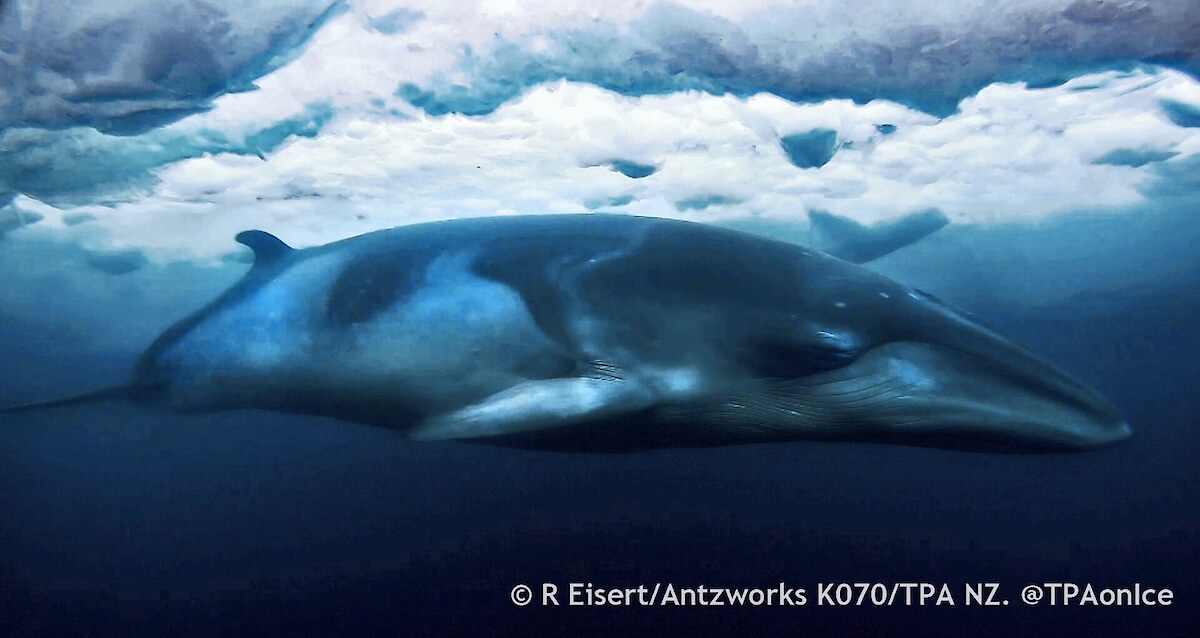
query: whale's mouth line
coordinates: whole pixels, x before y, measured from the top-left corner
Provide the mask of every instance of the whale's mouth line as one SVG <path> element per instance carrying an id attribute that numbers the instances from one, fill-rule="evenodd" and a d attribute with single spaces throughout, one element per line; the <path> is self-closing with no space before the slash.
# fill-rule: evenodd
<path id="1" fill-rule="evenodd" d="M 996 359 L 958 347 L 927 343 L 930 347 L 941 347 L 972 358 L 979 362 L 1007 375 L 1012 379 L 1028 386 L 1035 391 L 1041 392 L 1050 391 L 1060 398 L 1065 399 L 1081 410 L 1092 413 L 1101 418 L 1120 417 L 1117 409 L 1095 390 L 1079 381 L 1057 367 L 1034 356 L 1018 346 L 1008 344 L 1007 353 L 1020 358 L 1015 361 L 1004 359 Z"/>
<path id="2" fill-rule="evenodd" d="M 997 360 L 962 347 L 925 341 L 903 341 L 888 342 L 865 350 L 861 358 L 892 346 L 910 344 L 932 349 L 947 351 L 970 359 L 997 372 L 1001 373 L 1038 391 L 1052 390 L 1075 403 L 1082 409 L 1115 413 L 1115 408 L 1094 390 L 1079 382 L 1054 366 L 1034 357 L 1013 345 L 1011 351 L 1027 358 L 1027 363 L 1037 367 L 1033 370 L 1023 368 L 1011 361 Z M 827 380 L 831 377 L 838 377 L 840 369 L 806 377 L 817 385 L 835 383 L 841 379 Z M 864 387 L 860 390 L 847 390 L 847 394 L 868 389 Z M 919 383 L 913 382 L 906 387 L 917 387 Z M 887 381 L 880 381 L 877 386 L 885 385 Z"/>
<path id="3" fill-rule="evenodd" d="M 999 447 L 1033 447 L 1051 449 L 1077 449 L 1097 447 L 1127 438 L 1130 429 L 1112 405 L 1068 375 L 1012 346 L 1017 355 L 1007 362 L 951 346 L 914 341 L 893 341 L 869 349 L 852 365 L 798 380 L 791 387 L 797 403 L 805 404 L 805 411 L 824 416 L 820 421 L 853 429 L 858 435 L 910 443 L 935 437 L 939 446 L 971 448 L 971 441 L 985 441 L 988 449 L 1007 440 L 1012 443 Z"/>

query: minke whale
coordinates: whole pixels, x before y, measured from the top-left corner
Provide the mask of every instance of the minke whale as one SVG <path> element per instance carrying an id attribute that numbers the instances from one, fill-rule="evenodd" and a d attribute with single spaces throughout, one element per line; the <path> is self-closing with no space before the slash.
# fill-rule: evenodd
<path id="1" fill-rule="evenodd" d="M 115 398 L 183 410 L 263 409 L 328 417 L 395 430 L 415 440 L 455 440 L 535 449 L 603 452 L 798 440 L 880 442 L 968 450 L 1023 452 L 1084 450 L 1125 439 L 1131 430 L 1116 408 L 1096 391 L 934 297 L 851 263 L 796 245 L 709 225 L 663 219 L 593 214 L 464 219 L 399 227 L 307 249 L 293 249 L 265 231 L 245 231 L 235 239 L 254 251 L 254 264 L 244 278 L 217 299 L 164 332 L 145 350 L 127 383 L 81 396 L 7 408 L 9 412 Z"/>

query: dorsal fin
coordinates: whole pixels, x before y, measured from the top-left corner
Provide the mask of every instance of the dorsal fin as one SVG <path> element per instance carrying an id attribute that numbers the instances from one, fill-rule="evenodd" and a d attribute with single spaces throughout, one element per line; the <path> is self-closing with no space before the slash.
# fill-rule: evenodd
<path id="1" fill-rule="evenodd" d="M 276 262 L 291 253 L 294 249 L 275 236 L 262 230 L 248 230 L 240 233 L 235 237 L 236 241 L 248 247 L 254 252 L 255 266 L 262 266 Z"/>

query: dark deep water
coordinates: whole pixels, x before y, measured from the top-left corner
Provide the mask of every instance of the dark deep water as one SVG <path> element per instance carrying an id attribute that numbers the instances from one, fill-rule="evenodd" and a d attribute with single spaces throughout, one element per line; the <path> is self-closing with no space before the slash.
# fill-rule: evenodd
<path id="1" fill-rule="evenodd" d="M 875 445 L 799 443 L 614 455 L 572 455 L 497 449 L 454 443 L 410 444 L 387 432 L 324 420 L 245 411 L 187 417 L 122 405 L 99 405 L 7 417 L 0 441 L 0 635 L 515 635 L 666 632 L 681 635 L 758 631 L 930 634 L 977 633 L 1184 634 L 1200 616 L 1197 495 L 1200 404 L 1194 380 L 1200 344 L 1195 325 L 1200 289 L 1189 287 L 1142 297 L 1084 317 L 1032 319 L 988 307 L 986 316 L 995 326 L 1099 388 L 1123 409 L 1136 431 L 1129 442 L 1095 452 L 1063 455 L 992 455 Z M 513 585 L 575 582 L 616 588 L 667 582 L 682 586 L 775 588 L 780 581 L 809 590 L 809 606 L 789 608 L 516 608 L 508 599 Z M 121 378 L 131 361 L 95 357 L 82 345 L 14 321 L 3 322 L 0 349 L 9 376 L 3 403 Z M 816 582 L 948 582 L 959 599 L 956 607 L 833 608 L 813 606 Z M 1092 583 L 1099 587 L 1170 587 L 1176 595 L 1171 607 L 1102 608 L 1026 607 L 1017 597 L 1023 585 L 1051 581 Z M 999 582 L 1009 607 L 962 607 L 963 582 Z"/>

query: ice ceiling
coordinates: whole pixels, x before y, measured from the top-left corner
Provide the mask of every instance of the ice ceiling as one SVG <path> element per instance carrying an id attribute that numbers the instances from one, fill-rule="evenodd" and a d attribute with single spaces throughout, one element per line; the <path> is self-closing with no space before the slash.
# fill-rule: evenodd
<path id="1" fill-rule="evenodd" d="M 238 250 L 232 235 L 249 227 L 264 228 L 302 247 L 404 223 L 476 215 L 609 211 L 721 222 L 744 220 L 806 224 L 810 213 L 831 214 L 869 225 L 936 210 L 956 226 L 1040 222 L 1079 211 L 1135 214 L 1200 194 L 1200 5 L 1191 0 L 1152 2 L 1106 0 L 896 3 L 884 0 L 784 2 L 470 2 L 127 0 L 80 5 L 54 0 L 1 0 L 0 21 L 0 230 L 13 240 L 70 242 L 109 258 L 111 275 L 127 267 L 114 254 L 157 263 L 215 260 Z"/>

